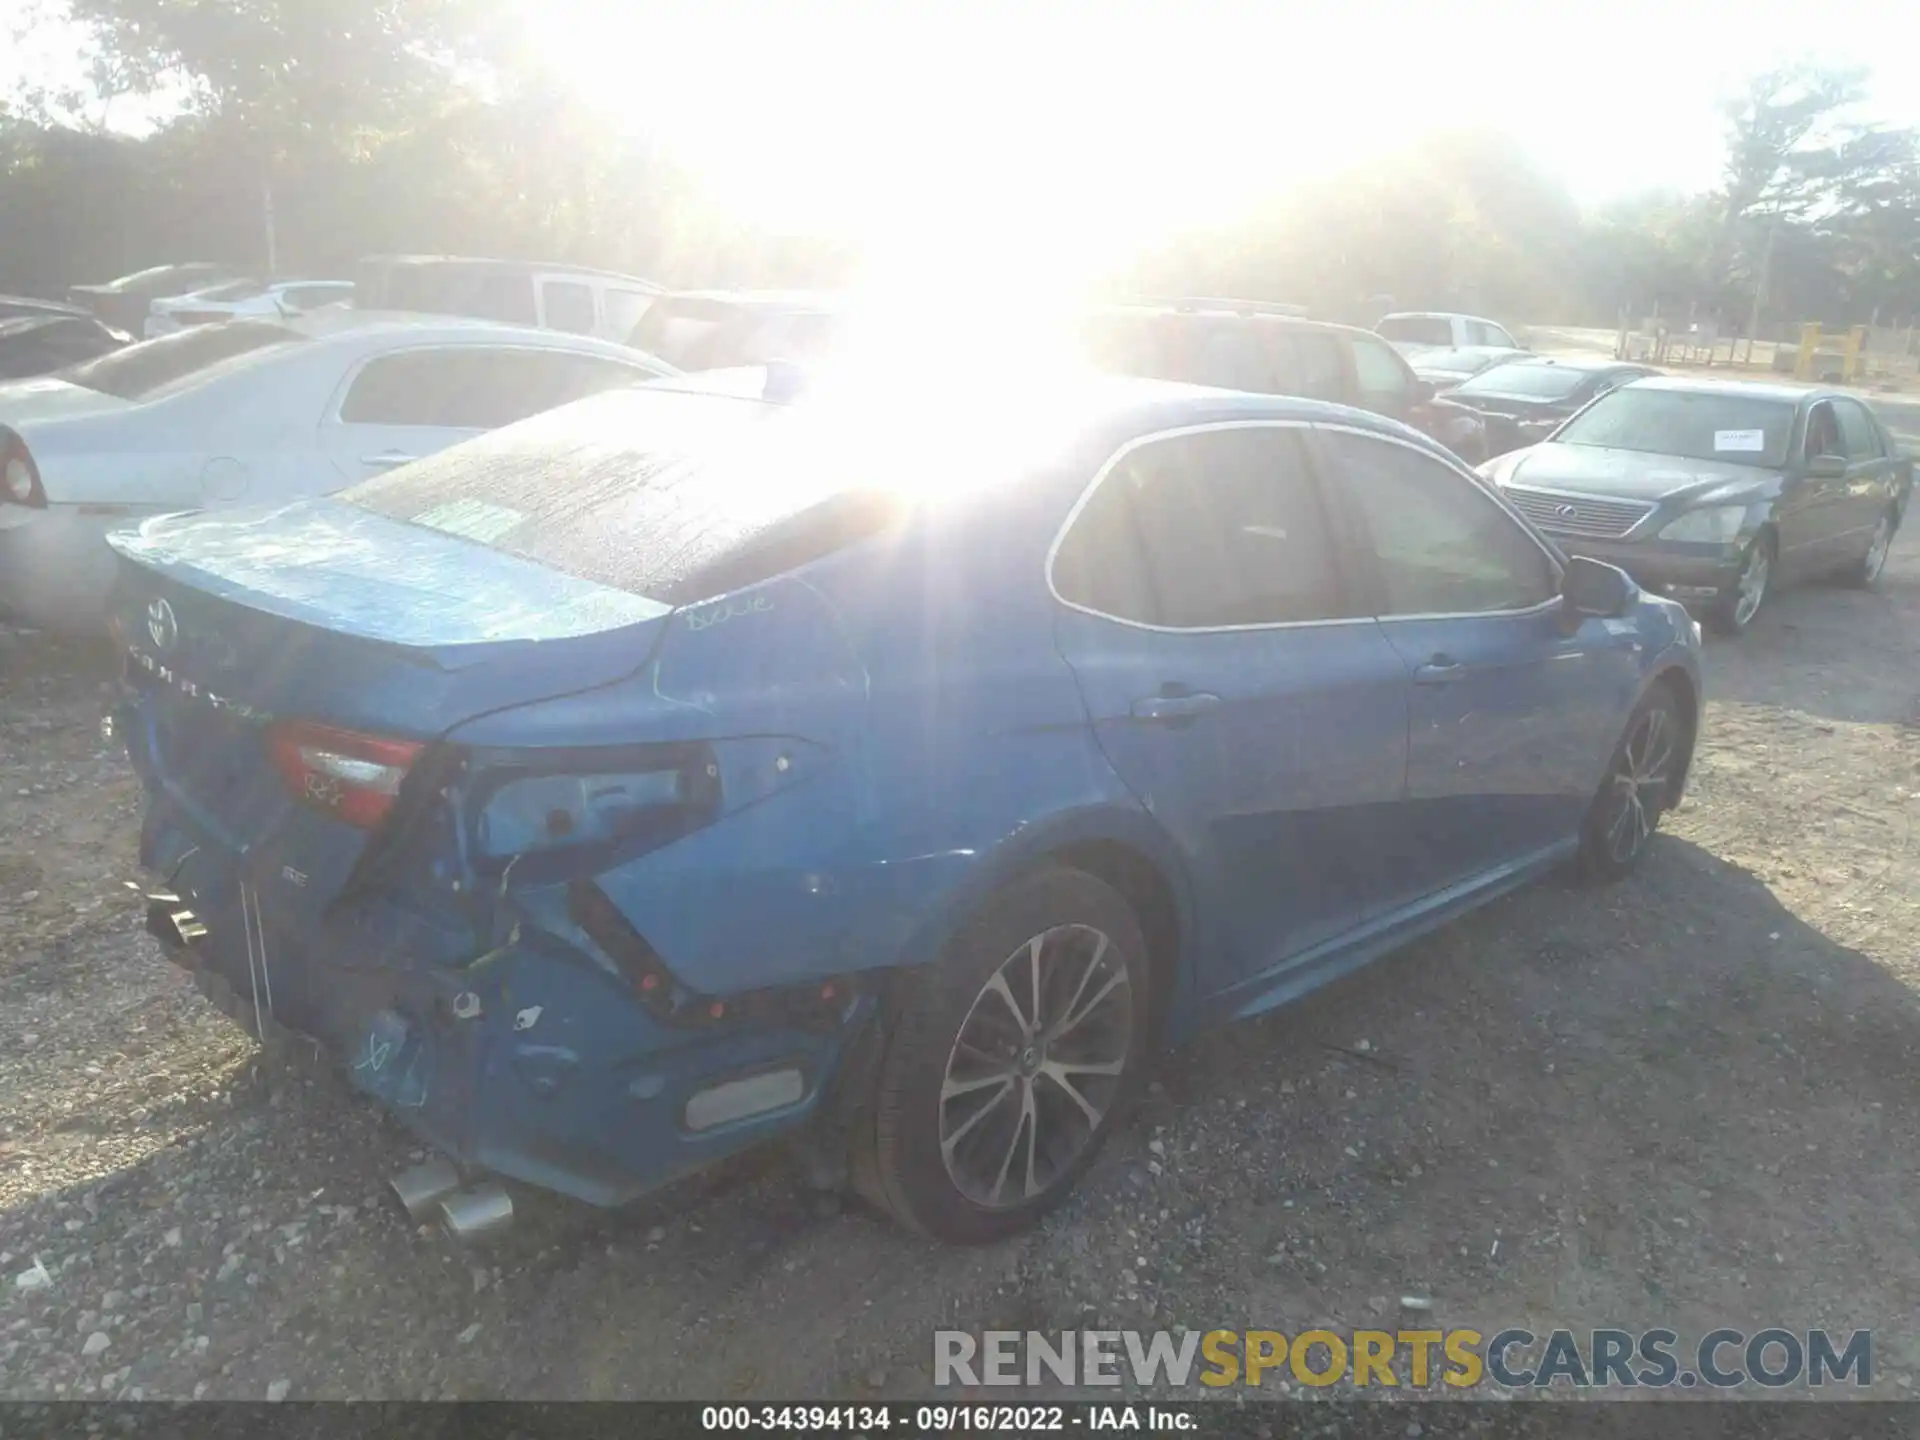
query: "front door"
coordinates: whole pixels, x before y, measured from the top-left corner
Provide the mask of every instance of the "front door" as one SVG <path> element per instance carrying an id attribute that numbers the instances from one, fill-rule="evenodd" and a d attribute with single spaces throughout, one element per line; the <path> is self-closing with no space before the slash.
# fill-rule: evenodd
<path id="1" fill-rule="evenodd" d="M 1382 858 L 1397 899 L 1404 904 L 1528 858 L 1575 836 L 1637 691 L 1639 635 L 1627 622 L 1590 619 L 1568 634 L 1562 620 L 1557 562 L 1535 538 L 1471 478 L 1414 445 L 1372 433 L 1317 426 L 1322 461 L 1349 509 L 1357 549 L 1373 562 L 1372 612 L 1410 672 L 1406 822 Z"/>
<path id="2" fill-rule="evenodd" d="M 1838 536 L 1836 563 L 1849 563 L 1860 558 L 1868 548 L 1874 531 L 1892 501 L 1896 462 L 1886 451 L 1879 427 L 1861 402 L 1840 396 L 1831 402 L 1837 417 L 1848 462 L 1847 488 Z"/>
<path id="3" fill-rule="evenodd" d="M 1358 923 L 1383 908 L 1373 857 L 1394 831 L 1403 786 L 1406 742 L 1406 668 L 1375 622 L 1355 614 L 1298 425 L 1236 424 L 1148 437 L 1116 456 L 1063 539 L 1053 566 L 1059 647 L 1075 672 L 1099 743 L 1120 777 L 1166 830 L 1185 858 L 1205 925 L 1198 962 L 1203 990 L 1216 993 Z"/>

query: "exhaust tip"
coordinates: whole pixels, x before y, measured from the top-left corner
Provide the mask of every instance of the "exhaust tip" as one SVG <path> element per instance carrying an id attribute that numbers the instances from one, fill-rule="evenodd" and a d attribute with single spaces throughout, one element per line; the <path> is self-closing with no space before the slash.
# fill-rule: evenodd
<path id="1" fill-rule="evenodd" d="M 435 1157 L 396 1176 L 390 1182 L 391 1187 L 411 1219 L 416 1223 L 424 1223 L 438 1214 L 438 1201 L 460 1188 L 461 1178 L 455 1167 L 446 1159 Z"/>
<path id="2" fill-rule="evenodd" d="M 510 1196 L 497 1182 L 487 1182 L 467 1190 L 448 1195 L 440 1201 L 441 1221 L 447 1232 L 455 1239 L 466 1244 L 477 1243 L 497 1235 L 509 1227 L 513 1219 L 513 1204 Z"/>

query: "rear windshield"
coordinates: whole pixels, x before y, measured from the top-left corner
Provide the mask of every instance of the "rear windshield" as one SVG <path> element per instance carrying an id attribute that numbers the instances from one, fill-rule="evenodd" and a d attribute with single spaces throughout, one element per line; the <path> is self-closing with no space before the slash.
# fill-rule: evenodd
<path id="1" fill-rule="evenodd" d="M 889 527 L 905 513 L 902 497 L 886 488 L 871 455 L 822 447 L 787 423 L 784 408 L 724 395 L 642 388 L 598 395 L 498 431 L 340 492 L 336 499 L 394 520 L 421 525 L 585 579 L 671 604 L 684 604 L 770 578 Z M 876 475 L 875 483 L 859 484 L 862 473 Z"/>
<path id="2" fill-rule="evenodd" d="M 1554 437 L 1555 443 L 1611 448 L 1776 469 L 1785 463 L 1796 411 L 1792 402 L 1739 394 L 1629 387 L 1611 392 L 1574 417 Z"/>
<path id="3" fill-rule="evenodd" d="M 1447 346 L 1453 343 L 1451 324 L 1447 318 L 1439 316 L 1400 316 L 1384 318 L 1376 328 L 1376 333 L 1391 341 Z"/>
<path id="4" fill-rule="evenodd" d="M 271 323 L 238 321 L 222 325 L 199 327 L 135 344 L 66 369 L 58 378 L 90 390 L 128 400 L 140 400 L 169 387 L 188 382 L 226 362 L 247 354 L 304 341 L 297 332 Z"/>
<path id="5" fill-rule="evenodd" d="M 751 313 L 736 303 L 714 297 L 692 296 L 670 296 L 656 299 L 641 317 L 627 342 L 633 347 L 653 355 L 686 372 L 722 368 L 735 363 L 731 356 L 751 318 Z"/>
<path id="6" fill-rule="evenodd" d="M 1551 401 L 1566 399 L 1592 377 L 1590 371 L 1557 365 L 1521 362 L 1501 364 L 1482 371 L 1455 392 L 1463 396 L 1481 395 Z"/>

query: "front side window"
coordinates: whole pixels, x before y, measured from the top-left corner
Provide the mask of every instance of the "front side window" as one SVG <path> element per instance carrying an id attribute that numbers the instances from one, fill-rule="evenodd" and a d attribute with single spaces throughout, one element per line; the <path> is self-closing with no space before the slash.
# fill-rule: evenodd
<path id="1" fill-rule="evenodd" d="M 1399 416 L 1406 410 L 1410 398 L 1412 382 L 1411 373 L 1400 358 L 1390 347 L 1368 339 L 1356 338 L 1353 343 L 1354 361 L 1360 407 L 1391 416 Z"/>
<path id="2" fill-rule="evenodd" d="M 1877 427 L 1865 408 L 1853 401 L 1839 400 L 1832 403 L 1836 411 L 1845 452 L 1850 460 L 1857 461 L 1881 458 L 1883 453 Z"/>
<path id="3" fill-rule="evenodd" d="M 612 337 L 630 336 L 654 298 L 651 294 L 611 286 L 605 292 L 608 332 Z"/>
<path id="4" fill-rule="evenodd" d="M 1287 427 L 1242 427 L 1153 440 L 1128 452 L 1116 463 L 1077 518 L 1054 561 L 1054 584 L 1064 600 L 1116 618 L 1171 628 L 1202 629 L 1325 620 L 1343 614 L 1333 543 L 1305 459 L 1299 430 Z"/>
<path id="5" fill-rule="evenodd" d="M 1818 456 L 1845 457 L 1846 449 L 1834 408 L 1830 403 L 1820 402 L 1813 407 L 1809 414 L 1804 452 L 1810 458 Z"/>
<path id="6" fill-rule="evenodd" d="M 1278 393 L 1342 403 L 1346 398 L 1345 367 L 1339 344 L 1332 336 L 1314 331 L 1281 329 L 1269 336 Z"/>
<path id="7" fill-rule="evenodd" d="M 1483 614 L 1527 609 L 1551 599 L 1558 589 L 1554 566 L 1545 551 L 1497 502 L 1447 465 L 1408 446 L 1379 438 L 1332 430 L 1323 432 L 1338 470 L 1342 493 L 1350 500 L 1377 560 L 1381 587 L 1380 616 Z"/>

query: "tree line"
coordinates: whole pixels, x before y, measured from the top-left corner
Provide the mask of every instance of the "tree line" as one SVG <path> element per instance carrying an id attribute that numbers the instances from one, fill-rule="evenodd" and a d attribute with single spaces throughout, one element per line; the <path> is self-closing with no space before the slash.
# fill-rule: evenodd
<path id="1" fill-rule="evenodd" d="M 466 253 L 589 264 L 685 286 L 833 286 L 857 273 L 860 256 L 847 240 L 769 230 L 727 210 L 660 147 L 613 130 L 553 75 L 529 66 L 511 6 L 492 0 L 45 0 L 27 21 L 84 37 L 85 78 L 63 91 L 32 87 L 0 101 L 0 289 L 48 293 L 171 259 L 215 259 L 257 271 L 341 275 L 359 255 L 395 251 Z M 1362 321 L 1383 306 L 1474 309 L 1510 319 L 1611 325 L 1622 312 L 1718 321 L 1722 335 L 1745 330 L 1760 296 L 1765 321 L 1894 322 L 1920 313 L 1920 147 L 1913 132 L 1852 121 L 1865 84 L 1862 73 L 1795 63 L 1758 76 L 1726 105 L 1722 183 L 1707 193 L 1646 192 L 1586 211 L 1509 137 L 1481 131 L 1433 133 L 1327 180 L 1282 187 L 1229 224 L 1177 234 L 1117 278 L 1128 289 L 1289 301 Z M 170 118 L 137 138 L 114 128 L 115 107 L 165 98 Z"/>

